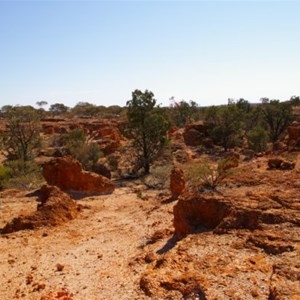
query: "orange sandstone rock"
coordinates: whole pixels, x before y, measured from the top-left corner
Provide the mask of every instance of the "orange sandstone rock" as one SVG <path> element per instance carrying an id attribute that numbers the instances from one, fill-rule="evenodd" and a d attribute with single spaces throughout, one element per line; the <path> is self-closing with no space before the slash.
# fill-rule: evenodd
<path id="1" fill-rule="evenodd" d="M 103 176 L 90 172 L 83 171 L 80 163 L 76 160 L 71 157 L 55 158 L 49 162 L 48 162 L 43 165 L 43 175 L 46 180 L 48 184 L 57 186 L 65 191 L 76 191 L 86 193 L 112 193 L 114 190 L 114 184 L 108 179 Z"/>
<path id="2" fill-rule="evenodd" d="M 186 183 L 185 181 L 184 174 L 183 170 L 179 168 L 175 167 L 174 167 L 171 172 L 170 177 L 170 187 L 173 200 L 174 199 L 176 199 L 184 192 Z"/>

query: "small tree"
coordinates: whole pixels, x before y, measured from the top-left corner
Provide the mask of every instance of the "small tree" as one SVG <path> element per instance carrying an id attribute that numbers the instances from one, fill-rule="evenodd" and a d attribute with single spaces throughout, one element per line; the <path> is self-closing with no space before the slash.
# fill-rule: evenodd
<path id="1" fill-rule="evenodd" d="M 264 128 L 260 126 L 256 126 L 251 130 L 248 133 L 247 131 L 247 136 L 249 144 L 249 147 L 253 150 L 257 152 L 261 152 L 266 150 L 267 146 L 268 138 L 268 133 Z"/>
<path id="2" fill-rule="evenodd" d="M 87 102 L 78 102 L 75 107 L 73 107 L 71 111 L 72 113 L 72 114 L 83 117 L 94 117 L 98 115 L 103 109 L 103 108 Z"/>
<path id="3" fill-rule="evenodd" d="M 181 127 L 185 125 L 187 123 L 198 117 L 199 113 L 199 108 L 196 102 L 192 101 L 187 102 L 183 100 L 178 102 L 174 101 L 173 97 L 171 99 L 173 102 L 170 107 L 171 118 L 173 122 L 176 126 Z"/>
<path id="4" fill-rule="evenodd" d="M 150 171 L 150 164 L 156 159 L 166 142 L 166 135 L 169 125 L 160 107 L 156 106 L 156 101 L 153 93 L 147 90 L 144 93 L 139 90 L 135 90 L 132 94 L 132 99 L 127 102 L 127 109 L 128 127 L 126 131 L 128 137 L 132 138 L 135 151 L 137 158 L 137 170 L 143 168 L 144 174 L 148 174 Z"/>
<path id="5" fill-rule="evenodd" d="M 46 101 L 37 101 L 36 104 L 40 109 L 43 109 L 43 106 L 45 106 L 49 103 Z"/>
<path id="6" fill-rule="evenodd" d="M 281 102 L 278 100 L 272 100 L 270 101 L 266 98 L 262 98 L 262 110 L 263 118 L 269 129 L 270 140 L 275 143 L 288 126 L 292 120 L 292 106 L 290 102 Z"/>
<path id="7" fill-rule="evenodd" d="M 61 103 L 55 103 L 50 106 L 49 111 L 50 112 L 54 115 L 60 115 L 64 114 L 69 111 L 69 107 L 68 107 Z"/>
<path id="8" fill-rule="evenodd" d="M 210 136 L 216 144 L 223 146 L 225 151 L 239 144 L 241 140 L 242 132 L 241 132 L 243 124 L 242 119 L 242 115 L 238 109 L 235 104 L 230 104 L 225 106 L 219 107 L 212 107 L 206 111 L 206 121 L 211 123 L 211 128 L 209 131 Z"/>
<path id="9" fill-rule="evenodd" d="M 40 130 L 39 119 L 39 115 L 33 107 L 29 106 L 22 107 L 12 107 L 5 112 L 4 116 L 7 122 L 5 131 L 2 138 L 2 143 L 6 154 L 9 159 L 26 161 L 30 160 L 33 156 L 34 150 L 40 146 L 40 139 L 39 134 Z"/>

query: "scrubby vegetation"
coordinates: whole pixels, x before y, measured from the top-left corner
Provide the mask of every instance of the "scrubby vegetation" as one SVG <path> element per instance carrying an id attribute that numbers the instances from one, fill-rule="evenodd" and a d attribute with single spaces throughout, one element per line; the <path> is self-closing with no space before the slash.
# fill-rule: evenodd
<path id="1" fill-rule="evenodd" d="M 151 163 L 155 160 L 166 143 L 167 137 L 167 130 L 169 125 L 160 107 L 156 105 L 156 101 L 152 92 L 146 90 L 144 93 L 139 90 L 135 90 L 132 94 L 132 100 L 127 101 L 127 115 L 128 125 L 125 131 L 126 136 L 133 140 L 133 146 L 137 159 L 137 165 L 136 170 L 138 171 L 142 168 L 145 174 L 149 174 Z"/>
<path id="2" fill-rule="evenodd" d="M 87 136 L 82 129 L 73 129 L 70 133 L 63 135 L 60 139 L 59 143 L 65 148 L 65 153 L 70 155 L 79 161 L 82 165 L 85 170 L 93 170 L 95 167 L 97 162 L 103 155 L 99 147 L 96 143 L 90 142 Z"/>
<path id="3" fill-rule="evenodd" d="M 29 180 L 40 181 L 40 168 L 36 160 L 37 156 L 43 152 L 43 148 L 54 147 L 54 150 L 46 150 L 53 155 L 70 155 L 82 163 L 84 170 L 97 171 L 99 167 L 107 173 L 114 171 L 116 176 L 131 178 L 152 173 L 152 177 L 147 178 L 148 183 L 154 185 L 158 182 L 166 181 L 166 172 L 173 160 L 185 163 L 189 160 L 189 154 L 177 143 L 169 142 L 170 136 L 169 129 L 176 130 L 187 127 L 190 123 L 203 124 L 207 131 L 207 136 L 192 129 L 192 133 L 205 142 L 194 145 L 198 154 L 223 150 L 228 151 L 236 147 L 255 151 L 261 153 L 271 148 L 271 144 L 275 143 L 282 138 L 287 128 L 293 121 L 293 108 L 299 105 L 299 97 L 294 96 L 288 101 L 281 102 L 277 100 L 261 99 L 261 103 L 253 104 L 242 98 L 237 100 L 229 99 L 228 104 L 219 106 L 201 107 L 194 101 L 177 101 L 172 97 L 170 106 L 166 107 L 159 106 L 151 91 L 145 91 L 135 90 L 132 94 L 132 99 L 128 101 L 126 107 L 114 105 L 108 107 L 100 106 L 86 102 L 80 102 L 72 108 L 68 107 L 62 103 L 53 103 L 46 111 L 47 101 L 36 101 L 37 109 L 31 106 L 16 106 L 6 105 L 1 108 L 0 115 L 6 123 L 1 135 L 1 150 L 5 158 L 2 165 L 1 174 L 1 187 L 21 181 L 23 186 L 28 186 Z M 46 138 L 42 133 L 41 122 L 49 120 L 72 120 L 76 123 L 78 119 L 106 120 L 109 125 L 109 119 L 118 120 L 117 129 L 113 129 L 109 134 L 115 134 L 114 144 L 109 144 L 110 135 L 104 139 L 98 135 L 98 140 L 94 140 L 94 134 L 78 125 L 68 128 L 53 129 L 54 137 Z M 215 189 L 227 174 L 221 167 L 212 166 L 203 162 L 189 166 L 189 182 L 195 181 L 195 186 L 203 186 Z M 120 129 L 127 139 L 127 143 L 121 143 L 116 132 Z M 122 160 L 127 166 L 122 169 Z M 104 145 L 100 150 L 99 141 Z M 100 158 L 103 162 L 98 165 Z M 43 125 L 45 129 L 50 125 Z M 126 158 L 122 159 L 123 154 Z"/>
<path id="4" fill-rule="evenodd" d="M 230 159 L 220 159 L 214 164 L 210 162 L 206 159 L 196 162 L 189 163 L 184 166 L 186 178 L 188 183 L 191 190 L 195 192 L 204 191 L 202 189 L 215 190 L 219 187 L 223 180 L 234 172 L 231 168 L 231 163 L 232 163 Z"/>

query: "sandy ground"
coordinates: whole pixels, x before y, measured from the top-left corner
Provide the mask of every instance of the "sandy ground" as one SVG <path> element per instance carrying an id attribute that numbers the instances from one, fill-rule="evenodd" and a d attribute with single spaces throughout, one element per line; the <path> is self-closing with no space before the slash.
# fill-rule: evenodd
<path id="1" fill-rule="evenodd" d="M 0 300 L 20 299 L 40 300 L 43 295 L 63 289 L 71 292 L 73 300 L 130 299 L 148 299 L 140 289 L 139 285 L 140 275 L 148 265 L 144 264 L 132 266 L 135 258 L 141 255 L 143 248 L 149 241 L 156 231 L 163 231 L 167 228 L 172 228 L 172 204 L 158 205 L 159 197 L 155 196 L 156 200 L 142 200 L 128 187 L 119 188 L 111 195 L 85 198 L 77 201 L 85 207 L 78 218 L 62 226 L 35 230 L 27 230 L 0 236 Z M 35 210 L 36 202 L 34 197 L 25 197 L 24 192 L 8 191 L 1 194 L 0 226 L 3 227 L 6 222 L 23 213 L 28 213 Z M 154 247 L 158 250 L 164 246 L 170 236 L 166 236 L 161 240 L 157 241 Z M 59 272 L 56 264 L 61 264 L 64 268 Z"/>

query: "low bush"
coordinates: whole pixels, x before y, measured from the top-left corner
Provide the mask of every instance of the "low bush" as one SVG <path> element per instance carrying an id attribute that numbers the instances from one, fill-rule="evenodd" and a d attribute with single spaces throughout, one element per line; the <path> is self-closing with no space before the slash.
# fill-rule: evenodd
<path id="1" fill-rule="evenodd" d="M 43 184 L 44 180 L 42 176 L 41 167 L 35 163 L 31 161 L 13 160 L 15 161 L 10 161 L 6 162 L 2 169 L 5 175 L 2 184 L 2 188 L 18 188 L 25 189 L 38 188 Z"/>
<path id="2" fill-rule="evenodd" d="M 69 133 L 63 136 L 59 142 L 62 145 L 66 148 L 68 153 L 82 164 L 83 168 L 90 171 L 93 169 L 99 159 L 103 154 L 99 146 L 95 143 L 89 143 L 88 139 L 82 129 L 76 129 Z"/>
<path id="3" fill-rule="evenodd" d="M 0 190 L 4 188 L 7 182 L 11 176 L 11 170 L 7 167 L 3 165 L 0 165 Z"/>
<path id="4" fill-rule="evenodd" d="M 251 149 L 257 152 L 262 152 L 266 150 L 267 149 L 268 137 L 268 133 L 265 129 L 260 126 L 257 126 L 255 127 L 247 133 L 247 137 L 250 149 Z"/>
<path id="5" fill-rule="evenodd" d="M 228 169 L 229 164 L 229 160 L 225 159 L 217 161 L 217 165 L 213 165 L 206 160 L 204 160 L 197 162 L 190 163 L 185 165 L 184 170 L 189 188 L 194 192 L 198 192 L 203 189 L 216 190 L 219 185 L 221 184 L 224 179 L 233 173 L 233 169 Z"/>

